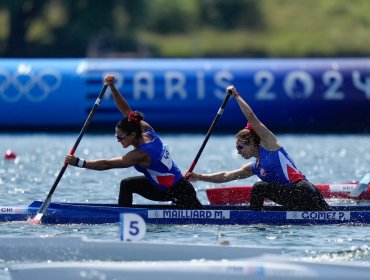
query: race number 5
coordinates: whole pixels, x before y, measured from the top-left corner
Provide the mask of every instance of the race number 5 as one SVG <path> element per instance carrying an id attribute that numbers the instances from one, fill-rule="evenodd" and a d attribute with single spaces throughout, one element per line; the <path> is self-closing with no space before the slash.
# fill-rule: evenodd
<path id="1" fill-rule="evenodd" d="M 139 215 L 132 213 L 122 213 L 124 214 L 120 214 L 120 239 L 123 241 L 136 241 L 140 240 L 145 236 L 146 230 L 146 225 L 144 219 Z"/>

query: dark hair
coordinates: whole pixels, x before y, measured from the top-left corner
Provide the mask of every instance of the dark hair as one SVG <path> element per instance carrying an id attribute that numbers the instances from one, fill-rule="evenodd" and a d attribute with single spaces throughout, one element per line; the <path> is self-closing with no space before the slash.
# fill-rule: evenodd
<path id="1" fill-rule="evenodd" d="M 122 132 L 129 134 L 133 132 L 137 133 L 135 138 L 137 138 L 141 137 L 142 130 L 141 127 L 140 123 L 144 118 L 143 114 L 141 112 L 137 111 L 131 111 L 129 115 L 117 123 L 116 127 L 122 131 Z"/>
<path id="2" fill-rule="evenodd" d="M 251 144 L 255 145 L 253 146 L 258 146 L 260 143 L 260 137 L 255 133 L 253 133 L 253 131 L 247 128 L 245 128 L 241 130 L 236 134 L 236 138 L 240 141 L 248 145 Z"/>

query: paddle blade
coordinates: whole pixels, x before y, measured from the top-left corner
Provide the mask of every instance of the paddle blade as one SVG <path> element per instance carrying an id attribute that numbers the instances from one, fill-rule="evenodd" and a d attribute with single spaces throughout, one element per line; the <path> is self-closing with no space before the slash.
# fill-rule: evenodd
<path id="1" fill-rule="evenodd" d="M 367 173 L 360 181 L 358 185 L 353 189 L 349 195 L 351 197 L 355 198 L 359 197 L 362 193 L 368 189 L 368 185 L 370 182 L 370 173 Z"/>
<path id="2" fill-rule="evenodd" d="M 41 220 L 43 215 L 42 213 L 37 213 L 37 215 L 33 218 L 28 218 L 27 223 L 32 224 L 41 224 Z"/>
<path id="3" fill-rule="evenodd" d="M 48 196 L 47 198 L 41 206 L 35 217 L 32 219 L 30 219 L 29 223 L 36 224 L 40 224 L 43 216 L 49 206 L 51 202 L 51 196 Z"/>

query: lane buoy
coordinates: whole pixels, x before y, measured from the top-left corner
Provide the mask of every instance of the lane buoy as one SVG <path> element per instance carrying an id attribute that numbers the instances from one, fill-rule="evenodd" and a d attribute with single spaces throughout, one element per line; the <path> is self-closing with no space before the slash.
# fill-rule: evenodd
<path id="1" fill-rule="evenodd" d="M 8 149 L 5 153 L 4 158 L 6 160 L 13 160 L 17 157 L 16 153 Z"/>

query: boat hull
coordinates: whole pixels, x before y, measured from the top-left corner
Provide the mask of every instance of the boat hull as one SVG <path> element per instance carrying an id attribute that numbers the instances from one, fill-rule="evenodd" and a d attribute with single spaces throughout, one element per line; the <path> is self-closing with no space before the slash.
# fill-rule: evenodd
<path id="1" fill-rule="evenodd" d="M 51 203 L 43 217 L 42 223 L 47 224 L 93 224 L 118 223 L 122 213 L 134 213 L 140 215 L 148 224 L 211 224 L 228 225 L 237 224 L 241 225 L 260 224 L 278 225 L 287 224 L 296 224 L 300 225 L 309 224 L 370 224 L 370 206 L 334 206 L 332 211 L 285 211 L 281 206 L 270 206 L 262 211 L 255 211 L 251 210 L 247 207 L 227 206 L 205 206 L 204 209 L 189 210 L 185 209 L 176 209 L 175 207 L 167 205 L 137 205 L 131 208 L 127 207 L 118 207 L 114 205 L 94 204 L 64 203 Z M 0 207 L 0 222 L 25 221 L 36 214 L 42 203 L 41 201 L 35 201 L 28 206 L 22 207 Z M 8 213 L 4 213 L 3 209 L 8 209 Z"/>

